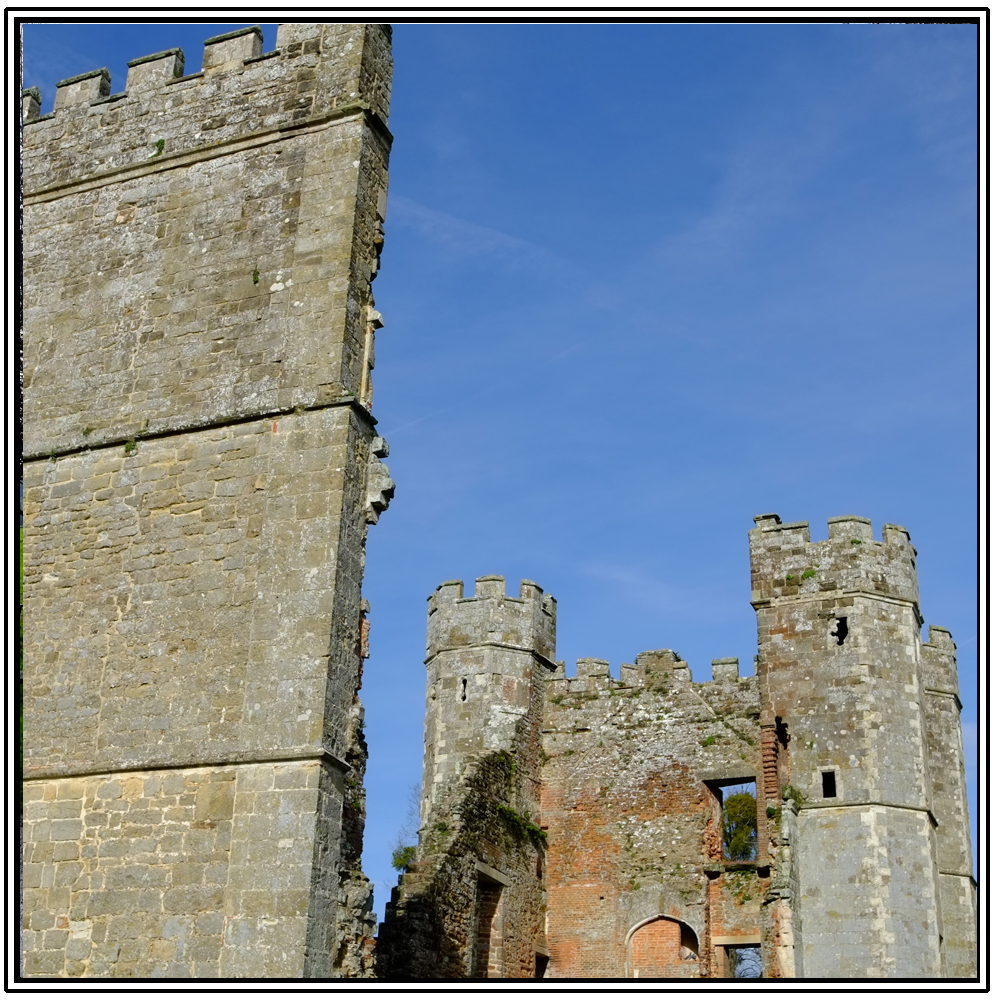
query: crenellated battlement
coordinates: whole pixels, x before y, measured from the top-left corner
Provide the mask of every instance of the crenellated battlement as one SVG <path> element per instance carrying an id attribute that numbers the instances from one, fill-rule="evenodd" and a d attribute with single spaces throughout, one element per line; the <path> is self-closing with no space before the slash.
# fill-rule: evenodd
<path id="1" fill-rule="evenodd" d="M 915 558 L 916 553 L 905 528 L 890 523 L 883 526 L 881 543 L 874 540 L 870 520 L 861 517 L 847 516 L 829 518 L 829 539 L 811 542 L 808 522 L 782 523 L 777 514 L 765 514 L 754 518 L 756 526 L 750 533 L 752 605 L 759 607 L 771 601 L 813 595 L 825 598 L 853 592 L 862 592 L 918 604 L 918 593 Z"/>
<path id="2" fill-rule="evenodd" d="M 53 110 L 42 116 L 38 88 L 28 88 L 22 96 L 26 199 L 62 185 L 115 170 L 142 165 L 165 169 L 174 157 L 253 137 L 258 134 L 347 113 L 370 114 L 385 135 L 391 79 L 390 32 L 389 25 L 280 24 L 275 51 L 263 53 L 261 28 L 255 26 L 205 40 L 201 69 L 191 73 L 182 50 L 176 47 L 130 60 L 124 91 L 111 93 L 111 73 L 104 67 L 58 82 Z"/>
<path id="3" fill-rule="evenodd" d="M 427 656 L 428 660 L 442 651 L 474 646 L 495 645 L 534 652 L 550 662 L 555 653 L 556 600 L 531 580 L 521 580 L 518 598 L 507 596 L 505 579 L 501 576 L 485 576 L 476 579 L 474 596 L 464 597 L 464 581 L 456 580 L 443 582 L 428 599 L 428 627 Z"/>
<path id="4" fill-rule="evenodd" d="M 956 652 L 956 646 L 949 631 L 941 626 L 929 626 L 928 631 L 928 641 L 921 646 L 921 657 L 924 688 L 928 690 L 957 697 L 959 692 Z"/>
<path id="5" fill-rule="evenodd" d="M 616 696 L 638 697 L 645 692 L 667 696 L 686 689 L 696 691 L 716 691 L 733 685 L 756 685 L 756 677 L 739 677 L 739 662 L 736 657 L 712 660 L 712 681 L 694 682 L 689 664 L 671 649 L 641 652 L 634 663 L 621 665 L 620 679 L 611 678 L 609 661 L 584 657 L 576 661 L 576 677 L 566 677 L 564 661 L 559 661 L 554 672 L 545 679 L 548 699 L 558 706 L 568 697 L 567 705 L 572 706 L 579 700 L 595 700 L 595 697 Z"/>

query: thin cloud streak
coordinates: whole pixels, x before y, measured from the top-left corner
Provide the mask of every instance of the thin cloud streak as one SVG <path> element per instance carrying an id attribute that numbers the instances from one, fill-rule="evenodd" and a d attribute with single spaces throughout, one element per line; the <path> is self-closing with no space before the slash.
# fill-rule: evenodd
<path id="1" fill-rule="evenodd" d="M 616 586 L 619 591 L 627 593 L 633 602 L 654 608 L 660 615 L 674 615 L 687 621 L 702 620 L 718 624 L 721 619 L 739 620 L 740 616 L 735 614 L 727 615 L 725 602 L 721 600 L 719 591 L 689 586 L 681 587 L 666 583 L 663 579 L 644 570 L 629 566 L 600 563 L 584 563 L 579 566 L 579 574 Z"/>
<path id="2" fill-rule="evenodd" d="M 392 223 L 398 223 L 439 246 L 459 252 L 464 257 L 498 257 L 510 266 L 518 267 L 543 265 L 549 268 L 569 269 L 568 263 L 544 248 L 515 236 L 430 208 L 404 196 L 391 194 L 389 203 Z"/>

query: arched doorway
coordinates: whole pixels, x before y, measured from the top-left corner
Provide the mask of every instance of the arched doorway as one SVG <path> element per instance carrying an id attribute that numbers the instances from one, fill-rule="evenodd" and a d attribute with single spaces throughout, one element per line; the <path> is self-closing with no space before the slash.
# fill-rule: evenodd
<path id="1" fill-rule="evenodd" d="M 639 925 L 630 935 L 628 943 L 628 978 L 697 978 L 700 973 L 697 936 L 691 927 L 680 921 L 661 915 Z"/>

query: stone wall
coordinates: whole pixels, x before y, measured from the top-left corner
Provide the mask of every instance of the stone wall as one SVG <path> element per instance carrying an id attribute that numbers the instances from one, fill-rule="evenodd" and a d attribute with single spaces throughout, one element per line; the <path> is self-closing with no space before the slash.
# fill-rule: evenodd
<path id="1" fill-rule="evenodd" d="M 377 25 L 280 25 L 276 51 L 262 54 L 257 28 L 208 41 L 202 71 L 186 74 L 179 49 L 132 61 L 125 92 L 112 95 L 106 70 L 60 83 L 54 113 L 42 117 L 29 93 L 24 128 L 24 563 L 25 973 L 72 976 L 370 976 L 374 923 L 369 884 L 360 870 L 365 752 L 358 691 L 364 654 L 362 582 L 365 535 L 393 494 L 369 405 L 374 332 L 381 324 L 370 294 L 381 247 L 390 136 L 385 125 L 391 69 L 388 28 Z"/>
<path id="2" fill-rule="evenodd" d="M 25 844 L 24 890 L 26 975 L 116 977 L 287 977 L 289 953 L 300 952 L 310 924 L 335 925 L 337 899 L 320 900 L 311 885 L 317 834 L 337 844 L 339 809 L 332 809 L 333 824 L 320 831 L 325 800 L 343 798 L 343 776 L 340 770 L 316 760 L 234 767 L 149 770 L 27 783 L 25 791 Z"/>

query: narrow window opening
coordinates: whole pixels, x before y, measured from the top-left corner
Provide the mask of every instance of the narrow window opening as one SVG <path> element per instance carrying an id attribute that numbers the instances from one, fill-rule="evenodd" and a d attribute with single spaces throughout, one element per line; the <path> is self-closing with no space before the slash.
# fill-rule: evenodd
<path id="1" fill-rule="evenodd" d="M 775 720 L 775 728 L 778 747 L 776 765 L 778 790 L 786 786 L 789 781 L 789 733 L 787 725 L 783 721 L 782 717 L 778 716 Z"/>
<path id="2" fill-rule="evenodd" d="M 836 774 L 832 771 L 821 772 L 822 786 L 822 793 L 824 798 L 831 798 L 836 797 L 837 793 L 836 786 Z"/>
<path id="3" fill-rule="evenodd" d="M 836 638 L 839 646 L 843 645 L 848 633 L 847 617 L 836 617 L 836 631 L 829 633 Z"/>
<path id="4" fill-rule="evenodd" d="M 543 979 L 550 957 L 536 952 L 535 959 L 535 970 L 534 979 Z"/>
<path id="5" fill-rule="evenodd" d="M 783 721 L 782 717 L 777 716 L 775 720 L 775 725 L 776 733 L 779 744 L 782 748 L 787 750 L 789 743 L 788 727 Z"/>
<path id="6" fill-rule="evenodd" d="M 467 679 L 463 678 L 462 680 L 461 697 L 461 701 L 464 702 L 467 700 Z"/>

